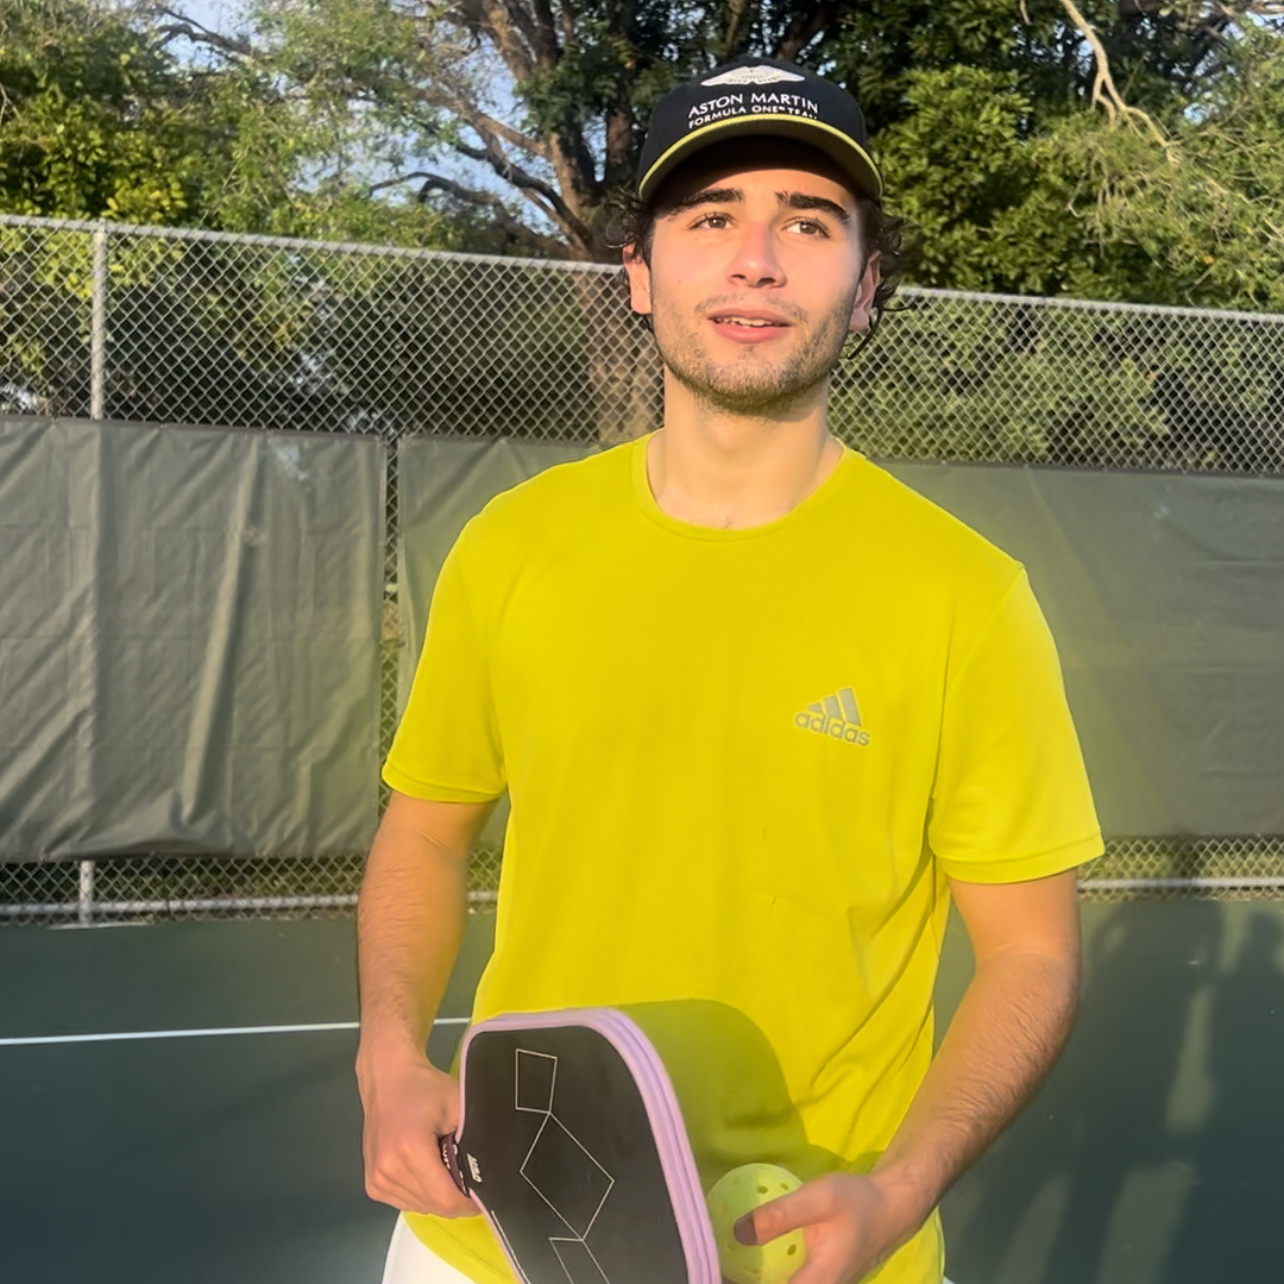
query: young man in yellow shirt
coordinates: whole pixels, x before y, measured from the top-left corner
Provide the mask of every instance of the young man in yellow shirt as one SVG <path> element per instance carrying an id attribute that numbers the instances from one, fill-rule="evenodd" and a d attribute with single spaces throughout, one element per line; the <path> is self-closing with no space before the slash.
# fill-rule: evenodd
<path id="1" fill-rule="evenodd" d="M 744 1233 L 762 1241 L 803 1226 L 809 1257 L 795 1284 L 939 1284 L 945 1263 L 936 1206 L 951 1182 L 1001 1131 L 1042 1080 L 1066 1037 L 1077 999 L 1079 955 L 1074 866 L 1100 853 L 1100 839 L 1051 641 L 1020 565 L 837 441 L 826 429 L 828 379 L 847 338 L 866 329 L 881 299 L 879 255 L 869 245 L 881 188 L 857 106 L 842 90 L 793 65 L 748 57 L 673 92 L 657 107 L 643 153 L 640 224 L 624 256 L 635 310 L 650 316 L 665 369 L 664 427 L 648 438 L 545 473 L 494 500 L 463 532 L 438 581 L 413 693 L 384 774 L 394 793 L 372 851 L 359 909 L 362 1027 L 358 1072 L 365 1107 L 368 1191 L 404 1211 L 388 1262 L 388 1283 L 512 1280 L 500 1251 L 441 1166 L 434 1139 L 456 1125 L 457 1084 L 426 1061 L 423 1048 L 462 935 L 468 847 L 496 798 L 511 796 L 494 952 L 476 995 L 474 1015 L 601 1004 L 635 1012 L 666 1058 L 705 1184 L 745 1161 L 777 1161 L 805 1179 L 801 1190 L 757 1211 Z M 930 998 L 951 897 L 972 937 L 976 974 L 935 1059 Z"/>

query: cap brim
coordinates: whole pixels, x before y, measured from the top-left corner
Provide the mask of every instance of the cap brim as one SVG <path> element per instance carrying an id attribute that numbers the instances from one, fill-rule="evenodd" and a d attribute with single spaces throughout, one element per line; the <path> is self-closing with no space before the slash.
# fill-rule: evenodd
<path id="1" fill-rule="evenodd" d="M 641 177 L 638 184 L 638 194 L 644 202 L 654 195 L 659 185 L 678 165 L 705 148 L 728 138 L 755 135 L 789 138 L 804 143 L 825 153 L 854 181 L 858 190 L 875 199 L 881 198 L 883 185 L 878 169 L 867 152 L 846 134 L 822 122 L 784 114 L 757 114 L 716 121 L 692 131 L 664 152 Z"/>

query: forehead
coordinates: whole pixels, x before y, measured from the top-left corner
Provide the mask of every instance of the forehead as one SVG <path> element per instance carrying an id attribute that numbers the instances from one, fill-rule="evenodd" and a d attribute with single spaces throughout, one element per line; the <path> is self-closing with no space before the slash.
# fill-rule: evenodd
<path id="1" fill-rule="evenodd" d="M 749 137 L 730 140 L 703 150 L 680 166 L 667 178 L 656 196 L 654 208 L 657 216 L 663 217 L 678 204 L 705 188 L 736 188 L 751 191 L 764 186 L 773 191 L 804 192 L 827 198 L 854 212 L 858 206 L 858 195 L 845 173 L 823 153 L 816 149 L 785 139 Z"/>

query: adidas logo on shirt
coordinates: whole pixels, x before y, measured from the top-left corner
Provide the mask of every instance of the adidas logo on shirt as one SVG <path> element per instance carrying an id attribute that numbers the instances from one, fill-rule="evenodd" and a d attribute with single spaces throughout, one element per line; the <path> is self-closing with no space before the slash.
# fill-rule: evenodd
<path id="1" fill-rule="evenodd" d="M 794 724 L 799 728 L 851 744 L 866 745 L 870 742 L 870 734 L 861 727 L 861 718 L 854 692 L 851 688 L 843 688 L 836 695 L 824 697 L 820 702 L 809 704 L 806 710 L 795 715 Z"/>

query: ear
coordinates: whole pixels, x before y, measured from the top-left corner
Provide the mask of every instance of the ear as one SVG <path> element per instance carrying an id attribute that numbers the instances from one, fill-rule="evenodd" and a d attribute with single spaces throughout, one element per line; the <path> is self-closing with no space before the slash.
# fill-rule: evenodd
<path id="1" fill-rule="evenodd" d="M 652 312 L 651 281 L 650 270 L 637 245 L 627 245 L 623 252 L 623 262 L 629 281 L 631 307 L 634 312 L 645 315 Z"/>
<path id="2" fill-rule="evenodd" d="M 880 254 L 876 251 L 867 260 L 855 296 L 849 321 L 849 333 L 857 333 L 868 329 L 872 318 L 874 298 L 881 280 Z"/>

